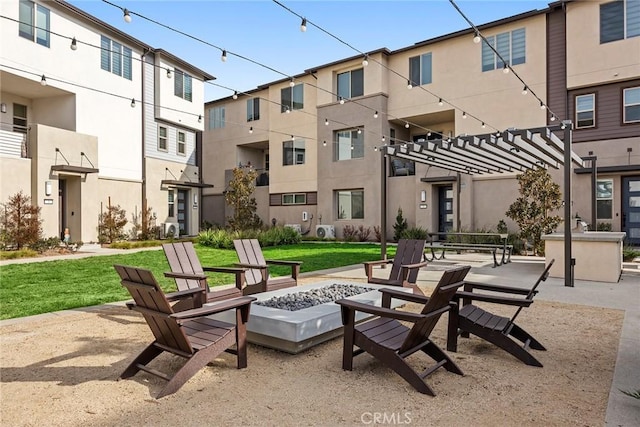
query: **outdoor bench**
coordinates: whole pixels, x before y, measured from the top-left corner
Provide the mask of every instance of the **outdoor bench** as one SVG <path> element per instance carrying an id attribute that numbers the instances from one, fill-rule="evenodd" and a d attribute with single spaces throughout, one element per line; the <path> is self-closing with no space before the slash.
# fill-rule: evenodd
<path id="1" fill-rule="evenodd" d="M 429 233 L 430 239 L 429 245 L 425 247 L 424 259 L 429 261 L 445 259 L 445 254 L 447 250 L 454 250 L 458 252 L 463 250 L 488 252 L 493 255 L 494 267 L 496 267 L 510 262 L 513 249 L 513 245 L 507 244 L 508 235 L 500 233 L 466 233 L 441 232 L 437 233 Z M 464 237 L 485 238 L 485 237 L 500 238 L 503 243 L 469 243 L 450 241 L 436 241 L 440 236 L 455 237 L 459 240 Z M 502 254 L 498 260 L 497 253 Z"/>

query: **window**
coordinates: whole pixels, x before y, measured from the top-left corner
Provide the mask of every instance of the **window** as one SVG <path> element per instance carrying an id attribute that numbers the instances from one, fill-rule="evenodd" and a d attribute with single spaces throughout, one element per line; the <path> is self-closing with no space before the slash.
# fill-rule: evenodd
<path id="1" fill-rule="evenodd" d="M 19 36 L 28 39 L 46 47 L 50 47 L 50 10 L 29 0 L 21 0 L 19 6 Z"/>
<path id="2" fill-rule="evenodd" d="M 337 90 L 338 100 L 343 99 L 349 99 L 355 97 L 364 95 L 363 68 L 359 69 L 337 74 Z"/>
<path id="3" fill-rule="evenodd" d="M 255 121 L 260 119 L 260 107 L 259 109 L 260 103 L 260 99 L 258 98 L 252 98 L 247 100 L 247 121 Z"/>
<path id="4" fill-rule="evenodd" d="M 289 194 L 283 194 L 282 197 L 282 204 L 285 205 L 302 205 L 306 204 L 306 193 L 293 193 Z"/>
<path id="5" fill-rule="evenodd" d="M 175 96 L 182 98 L 187 101 L 192 102 L 192 77 L 189 75 L 175 68 L 174 73 L 174 92 Z"/>
<path id="6" fill-rule="evenodd" d="M 624 89 L 623 94 L 623 123 L 631 123 L 640 122 L 640 87 L 636 87 L 634 88 L 630 88 Z"/>
<path id="7" fill-rule="evenodd" d="M 167 151 L 168 149 L 167 134 L 167 128 L 162 126 L 159 126 L 158 133 L 158 150 L 163 151 Z"/>
<path id="8" fill-rule="evenodd" d="M 356 219 L 364 219 L 364 190 L 351 190 L 349 191 L 336 191 L 337 218 L 345 220 Z"/>
<path id="9" fill-rule="evenodd" d="M 612 219 L 613 193 L 613 179 L 604 179 L 602 180 L 597 180 L 596 199 L 596 213 L 597 219 Z"/>
<path id="10" fill-rule="evenodd" d="M 303 84 L 297 84 L 292 87 L 288 87 L 281 89 L 281 112 L 285 112 L 289 110 L 298 110 L 303 108 Z"/>
<path id="11" fill-rule="evenodd" d="M 225 106 L 219 107 L 214 107 L 208 110 L 209 114 L 209 129 L 225 128 Z"/>
<path id="12" fill-rule="evenodd" d="M 601 44 L 633 37 L 640 36 L 640 0 L 618 0 L 600 5 L 600 42 Z"/>
<path id="13" fill-rule="evenodd" d="M 486 41 L 482 41 L 482 72 L 487 71 L 504 68 L 505 64 L 493 50 L 492 47 L 496 50 L 506 63 L 511 66 L 526 63 L 526 38 L 525 29 L 521 28 L 508 32 L 486 37 Z"/>
<path id="14" fill-rule="evenodd" d="M 112 72 L 112 73 L 132 81 L 132 50 L 104 36 L 101 36 L 101 67 L 103 70 Z"/>
<path id="15" fill-rule="evenodd" d="M 178 131 L 177 146 L 177 154 L 181 155 L 185 155 L 186 153 L 186 136 L 184 132 L 182 132 Z"/>
<path id="16" fill-rule="evenodd" d="M 412 86 L 418 86 L 428 84 L 432 82 L 432 53 L 427 53 L 422 55 L 409 58 L 409 75 Z"/>
<path id="17" fill-rule="evenodd" d="M 334 159 L 338 161 L 364 157 L 364 138 L 361 130 L 347 130 L 336 132 Z"/>
<path id="18" fill-rule="evenodd" d="M 290 141 L 283 141 L 283 166 L 290 165 L 296 165 L 305 163 L 305 141 L 301 139 Z"/>
<path id="19" fill-rule="evenodd" d="M 13 103 L 13 131 L 20 133 L 27 134 L 27 106 Z"/>
<path id="20" fill-rule="evenodd" d="M 588 94 L 586 95 L 579 95 L 575 97 L 576 105 L 576 129 L 582 128 L 595 127 L 595 94 Z"/>
<path id="21" fill-rule="evenodd" d="M 175 209 L 174 198 L 174 193 L 171 189 L 168 192 L 168 217 L 174 217 L 175 213 L 174 207 Z"/>

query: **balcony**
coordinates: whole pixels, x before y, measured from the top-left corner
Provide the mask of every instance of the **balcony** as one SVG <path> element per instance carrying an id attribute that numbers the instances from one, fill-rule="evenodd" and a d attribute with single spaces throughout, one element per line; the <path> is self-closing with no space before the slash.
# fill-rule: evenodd
<path id="1" fill-rule="evenodd" d="M 12 125 L 3 122 L 0 126 L 0 155 L 18 158 L 30 158 L 28 150 L 28 128 L 24 126 Z"/>

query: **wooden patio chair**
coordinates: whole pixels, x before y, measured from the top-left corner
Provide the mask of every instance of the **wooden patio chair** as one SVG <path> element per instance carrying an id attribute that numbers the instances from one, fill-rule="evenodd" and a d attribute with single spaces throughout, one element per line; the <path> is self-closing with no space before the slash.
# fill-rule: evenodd
<path id="1" fill-rule="evenodd" d="M 424 259 L 424 252 L 426 240 L 418 239 L 401 239 L 398 243 L 396 253 L 393 259 L 363 262 L 368 283 L 379 284 L 391 286 L 400 286 L 412 288 L 415 294 L 424 295 L 416 284 L 418 273 L 420 268 L 424 267 L 428 264 Z M 386 265 L 392 264 L 391 270 L 388 278 L 381 278 L 373 276 L 374 267 Z"/>
<path id="2" fill-rule="evenodd" d="M 429 337 L 441 315 L 452 308 L 450 302 L 469 270 L 471 266 L 462 266 L 444 272 L 439 282 L 429 298 L 394 289 L 386 288 L 380 290 L 383 294 L 382 308 L 346 299 L 339 300 L 344 328 L 343 370 L 352 370 L 354 356 L 367 352 L 397 373 L 422 394 L 436 395 L 431 387 L 425 382 L 425 378 L 440 367 L 463 376 L 462 371 L 444 351 L 431 341 Z M 437 362 L 420 373 L 414 370 L 406 361 L 407 357 L 421 350 Z M 405 312 L 389 308 L 392 297 L 425 305 L 420 313 Z M 355 316 L 356 310 L 378 316 L 363 323 L 355 324 Z M 412 327 L 405 326 L 401 321 L 414 323 Z"/>
<path id="3" fill-rule="evenodd" d="M 127 288 L 134 300 L 129 308 L 139 312 L 143 315 L 155 338 L 131 363 L 121 375 L 122 379 L 131 377 L 141 370 L 163 379 L 168 382 L 158 395 L 158 398 L 174 393 L 196 373 L 224 351 L 237 355 L 237 368 L 241 369 L 247 367 L 246 326 L 249 316 L 251 302 L 257 298 L 251 297 L 241 297 L 220 302 L 213 305 L 175 313 L 162 290 L 157 283 L 151 271 L 133 267 L 114 265 L 120 277 L 122 285 Z M 162 372 L 147 365 L 165 351 L 187 359 L 186 363 L 173 375 Z M 232 309 L 236 309 L 236 325 L 216 320 L 207 316 Z M 189 292 L 200 292 L 196 289 Z"/>
<path id="4" fill-rule="evenodd" d="M 165 273 L 165 276 L 175 280 L 178 291 L 183 291 L 193 289 L 201 289 L 203 293 L 200 304 L 197 303 L 193 304 L 187 300 L 180 301 L 174 307 L 174 311 L 179 311 L 200 306 L 205 302 L 214 302 L 237 297 L 242 296 L 242 287 L 245 280 L 244 276 L 246 269 L 242 268 L 224 267 L 203 267 L 200 262 L 193 245 L 192 242 L 175 242 L 173 243 L 167 243 L 162 245 L 163 249 L 171 270 L 171 272 Z M 205 272 L 215 272 L 235 274 L 235 287 L 224 287 L 213 290 L 209 287 Z"/>
<path id="5" fill-rule="evenodd" d="M 259 243 L 257 239 L 238 239 L 233 241 L 239 261 L 235 266 L 246 268 L 245 279 L 246 286 L 243 287 L 243 295 L 249 295 L 262 292 L 271 291 L 284 288 L 297 286 L 297 280 L 300 271 L 301 261 L 265 260 Z M 287 266 L 291 268 L 291 276 L 271 277 L 269 271 L 270 265 L 276 265 Z"/>
<path id="6" fill-rule="evenodd" d="M 545 347 L 531 335 L 514 323 L 517 317 L 524 307 L 529 307 L 533 302 L 533 297 L 538 293 L 536 289 L 549 275 L 549 271 L 555 260 L 552 259 L 542 273 L 533 286 L 529 289 L 473 282 L 464 282 L 463 291 L 459 291 L 453 299 L 457 302 L 449 316 L 447 351 L 457 352 L 457 335 L 468 337 L 472 334 L 488 341 L 511 354 L 526 364 L 532 366 L 542 367 L 543 366 L 528 350 L 532 349 L 546 351 Z M 514 315 L 510 318 L 494 314 L 473 304 L 472 301 L 478 301 L 497 304 L 516 306 L 518 307 Z M 477 293 L 473 290 L 489 291 L 491 293 Z M 512 296 L 504 296 L 499 294 L 511 294 Z M 462 309 L 458 306 L 462 299 Z M 519 294 L 521 297 L 512 297 Z"/>

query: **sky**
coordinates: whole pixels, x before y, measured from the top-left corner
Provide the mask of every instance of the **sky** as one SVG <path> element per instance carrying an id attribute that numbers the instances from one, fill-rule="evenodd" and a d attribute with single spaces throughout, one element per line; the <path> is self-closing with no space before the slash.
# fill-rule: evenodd
<path id="1" fill-rule="evenodd" d="M 108 2 L 133 11 L 131 23 L 125 23 L 121 9 L 100 0 L 66 0 L 75 6 L 153 47 L 164 49 L 217 78 L 210 84 L 205 85 L 205 102 L 233 95 L 234 90 L 241 92 L 254 89 L 260 85 L 305 72 L 304 70 L 380 48 L 399 49 L 421 41 L 469 28 L 469 25 L 448 0 L 379 1 L 363 0 L 342 1 L 314 0 L 297 1 L 279 0 L 289 11 L 272 0 L 198 0 L 194 1 L 158 0 L 133 1 L 113 0 Z M 548 6 L 548 1 L 504 0 L 500 1 L 456 0 L 456 4 L 476 26 L 532 10 L 542 10 Z M 230 54 L 224 63 L 220 60 L 221 52 L 210 44 L 250 59 L 243 59 Z M 301 20 L 296 14 L 305 17 L 309 22 L 306 33 L 300 31 Z M 182 34 L 162 26 L 167 26 L 186 34 Z"/>

